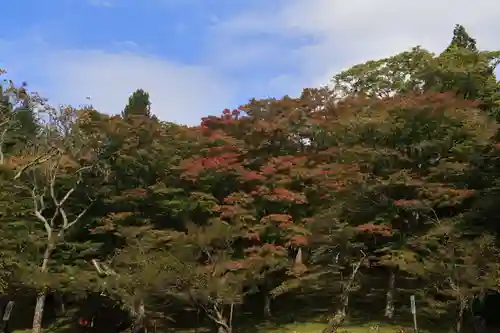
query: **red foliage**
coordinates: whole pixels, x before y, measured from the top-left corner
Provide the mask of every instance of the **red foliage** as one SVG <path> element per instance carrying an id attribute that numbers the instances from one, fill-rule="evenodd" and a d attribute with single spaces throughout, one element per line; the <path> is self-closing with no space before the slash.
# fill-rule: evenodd
<path id="1" fill-rule="evenodd" d="M 409 200 L 402 199 L 394 201 L 394 205 L 400 207 L 405 207 L 412 206 L 416 205 L 420 203 L 418 200 Z"/>
<path id="2" fill-rule="evenodd" d="M 181 167 L 184 171 L 182 175 L 185 179 L 195 180 L 202 173 L 206 171 L 227 172 L 234 170 L 235 166 L 234 165 L 239 163 L 240 154 L 232 152 L 226 152 L 220 154 L 216 156 L 202 157 L 195 157 L 185 160 L 181 165 Z"/>
<path id="3" fill-rule="evenodd" d="M 273 223 L 285 224 L 292 223 L 292 216 L 287 214 L 271 214 L 264 217 L 259 221 L 264 224 L 271 223 L 275 222 Z"/>
<path id="4" fill-rule="evenodd" d="M 122 191 L 122 196 L 130 198 L 142 198 L 146 197 L 148 193 L 146 189 L 142 188 L 133 188 L 135 189 L 130 189 L 123 192 Z"/>
<path id="5" fill-rule="evenodd" d="M 298 204 L 302 204 L 307 203 L 307 199 L 305 195 L 301 193 L 296 192 L 283 188 L 274 188 L 271 193 L 265 196 L 267 200 L 274 201 L 285 201 L 292 202 Z"/>
<path id="6" fill-rule="evenodd" d="M 250 218 L 251 216 L 252 215 L 248 215 L 248 211 L 240 206 L 238 205 L 223 205 L 218 207 L 220 207 L 220 218 L 227 219 L 240 218 L 238 219 L 246 218 Z"/>
<path id="7" fill-rule="evenodd" d="M 235 261 L 230 261 L 225 263 L 222 265 L 225 269 L 234 271 L 235 270 L 243 269 L 247 266 L 249 262 L 246 260 L 233 260 Z"/>
<path id="8" fill-rule="evenodd" d="M 293 236 L 290 241 L 290 245 L 296 247 L 307 246 L 309 242 L 307 237 L 306 237 L 302 235 L 295 235 L 297 236 Z"/>
<path id="9" fill-rule="evenodd" d="M 371 234 L 378 235 L 384 237 L 389 237 L 393 235 L 393 231 L 390 227 L 385 225 L 367 224 L 357 225 L 356 230 L 357 230 L 361 232 L 366 232 Z"/>
<path id="10" fill-rule="evenodd" d="M 333 197 L 332 192 L 344 189 L 360 173 L 356 164 L 345 164 L 339 157 L 340 148 L 310 147 L 300 140 L 311 137 L 311 127 L 307 125 L 315 115 L 308 106 L 310 101 L 286 98 L 278 101 L 256 101 L 238 110 L 224 110 L 221 115 L 203 118 L 200 128 L 195 135 L 199 154 L 183 161 L 180 166 L 183 172 L 182 177 L 193 182 L 193 186 L 198 186 L 216 197 L 221 204 L 215 209 L 224 220 L 237 226 L 242 226 L 243 237 L 251 241 L 252 246 L 246 249 L 248 253 L 256 255 L 277 254 L 288 257 L 287 246 L 307 246 L 306 228 L 301 224 L 311 222 L 312 218 L 303 216 L 302 212 L 297 216 L 297 205 L 311 204 L 307 211 L 312 217 L 315 213 L 315 204 L 325 205 Z M 266 241 L 268 233 L 273 235 L 273 244 L 259 244 Z M 222 197 L 221 193 L 227 194 L 229 185 L 234 187 L 229 195 Z M 316 124 L 327 129 L 329 122 L 325 122 Z M 248 116 L 240 115 L 243 110 Z"/>
<path id="11" fill-rule="evenodd" d="M 245 234 L 245 238 L 249 240 L 260 242 L 261 238 L 260 237 L 260 233 L 256 232 L 247 232 L 249 233 Z"/>
<path id="12" fill-rule="evenodd" d="M 255 171 L 243 170 L 242 169 L 241 176 L 241 180 L 243 180 L 245 182 L 258 181 L 262 181 L 266 180 L 266 177 L 259 173 Z"/>
<path id="13" fill-rule="evenodd" d="M 253 202 L 253 198 L 249 195 L 243 192 L 236 192 L 231 194 L 223 199 L 224 203 L 229 204 L 239 204 L 244 205 L 249 204 Z"/>

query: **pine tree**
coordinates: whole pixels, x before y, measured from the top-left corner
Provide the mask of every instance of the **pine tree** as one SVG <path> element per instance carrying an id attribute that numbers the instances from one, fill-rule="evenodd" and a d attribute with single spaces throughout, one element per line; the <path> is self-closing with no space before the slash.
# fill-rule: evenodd
<path id="1" fill-rule="evenodd" d="M 149 94 L 142 89 L 137 89 L 129 98 L 129 100 L 122 113 L 122 117 L 126 118 L 133 115 L 141 115 L 149 117 L 151 116 L 150 111 L 150 107 L 151 103 L 149 98 Z"/>
<path id="2" fill-rule="evenodd" d="M 457 24 L 454 29 L 453 32 L 453 37 L 451 42 L 447 49 L 448 50 L 454 47 L 457 48 L 463 48 L 467 49 L 471 51 L 477 51 L 476 44 L 476 40 L 469 35 L 466 30 L 464 26 Z"/>

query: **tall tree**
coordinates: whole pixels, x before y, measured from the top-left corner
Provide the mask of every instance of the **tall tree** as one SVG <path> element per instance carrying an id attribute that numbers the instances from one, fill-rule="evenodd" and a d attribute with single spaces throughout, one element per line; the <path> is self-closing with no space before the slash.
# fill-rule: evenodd
<path id="1" fill-rule="evenodd" d="M 454 48 L 452 47 L 469 49 L 471 51 L 477 51 L 476 45 L 476 41 L 474 38 L 470 37 L 466 30 L 464 26 L 457 24 L 454 29 L 453 32 L 453 37 L 451 42 L 447 49 Z"/>
<path id="2" fill-rule="evenodd" d="M 34 229 L 39 231 L 35 240 L 43 250 L 37 270 L 33 272 L 38 284 L 39 288 L 33 321 L 33 333 L 41 332 L 42 320 L 48 288 L 54 281 L 54 277 L 66 273 L 65 277 L 74 273 L 74 262 L 69 264 L 53 258 L 67 257 L 61 254 L 61 247 L 68 246 L 68 237 L 71 231 L 80 226 L 93 201 L 87 187 L 85 183 L 85 175 L 92 174 L 97 174 L 98 166 L 92 137 L 88 137 L 79 127 L 86 113 L 69 107 L 63 107 L 56 109 L 47 109 L 47 121 L 44 128 L 30 146 L 26 148 L 23 155 L 15 161 L 19 169 L 14 178 L 17 182 L 18 193 L 20 197 L 26 196 L 31 198 L 31 210 L 37 224 Z"/>
<path id="3" fill-rule="evenodd" d="M 150 110 L 151 105 L 149 93 L 146 92 L 142 89 L 137 89 L 129 98 L 129 100 L 122 113 L 122 118 L 127 118 L 131 116 L 144 116 L 151 117 Z"/>

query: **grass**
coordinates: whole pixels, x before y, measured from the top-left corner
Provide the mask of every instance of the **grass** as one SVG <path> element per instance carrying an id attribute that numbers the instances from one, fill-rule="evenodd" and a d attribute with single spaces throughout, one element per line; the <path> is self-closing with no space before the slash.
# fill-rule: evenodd
<path id="1" fill-rule="evenodd" d="M 267 325 L 261 325 L 253 329 L 252 332 L 263 333 L 320 333 L 326 325 L 322 323 L 312 322 L 307 322 L 303 323 L 292 323 L 279 326 Z M 397 325 L 382 324 L 375 322 L 366 323 L 357 325 L 348 325 L 340 329 L 339 333 L 398 333 L 402 327 Z M 44 333 L 52 333 L 67 332 L 67 328 L 62 330 L 55 328 L 48 328 L 43 330 Z M 27 330 L 15 331 L 12 333 L 27 333 L 31 332 L 31 328 Z M 193 333 L 193 331 L 180 331 L 176 330 L 176 332 L 187 333 Z M 412 330 L 405 327 L 409 330 L 406 332 L 412 332 Z"/>
<path id="2" fill-rule="evenodd" d="M 311 322 L 305 322 L 303 323 L 294 323 L 283 325 L 276 327 L 268 326 L 264 325 L 257 328 L 257 332 L 262 333 L 320 333 L 325 327 L 325 323 Z M 369 322 L 367 323 L 352 325 L 347 325 L 339 330 L 339 332 L 360 333 L 396 333 L 403 327 L 396 325 L 392 325 L 373 322 Z"/>
<path id="3" fill-rule="evenodd" d="M 266 323 L 251 327 L 236 327 L 235 332 L 262 333 L 320 333 L 325 328 L 325 324 L 317 321 L 310 321 L 308 322 L 299 322 L 284 324 L 278 324 Z M 413 329 L 405 325 L 392 325 L 375 321 L 369 322 L 359 323 L 343 326 L 339 331 L 339 333 L 399 333 L 403 327 L 409 333 L 413 332 Z M 55 326 L 43 330 L 43 333 L 64 333 L 71 332 L 71 329 L 65 325 L 53 325 Z M 194 333 L 194 330 L 180 330 L 176 329 L 175 332 L 180 333 Z M 28 330 L 15 331 L 12 333 L 28 333 L 32 331 L 29 328 Z M 420 333 L 442 333 L 437 331 L 429 332 L 425 330 L 420 330 Z M 164 333 L 163 331 L 159 331 L 156 333 Z"/>

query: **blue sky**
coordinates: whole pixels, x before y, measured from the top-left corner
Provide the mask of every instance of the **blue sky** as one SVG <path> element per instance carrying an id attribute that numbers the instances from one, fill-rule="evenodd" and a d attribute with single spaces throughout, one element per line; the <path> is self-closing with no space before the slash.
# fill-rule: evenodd
<path id="1" fill-rule="evenodd" d="M 27 81 L 30 87 L 56 103 L 82 104 L 90 101 L 100 112 L 119 113 L 131 92 L 140 87 L 151 93 L 153 112 L 165 120 L 194 124 L 203 116 L 218 113 L 225 107 L 235 107 L 253 97 L 295 95 L 304 87 L 325 84 L 334 73 L 358 62 L 389 55 L 419 44 L 436 51 L 448 43 L 454 23 L 463 23 L 485 48 L 500 47 L 500 37 L 493 32 L 500 31 L 500 11 L 492 0 L 476 0 L 474 9 L 467 0 L 420 1 L 416 3 L 391 0 L 367 0 L 65 0 L 24 0 L 5 3 L 0 34 L 0 64 L 16 82 Z"/>

